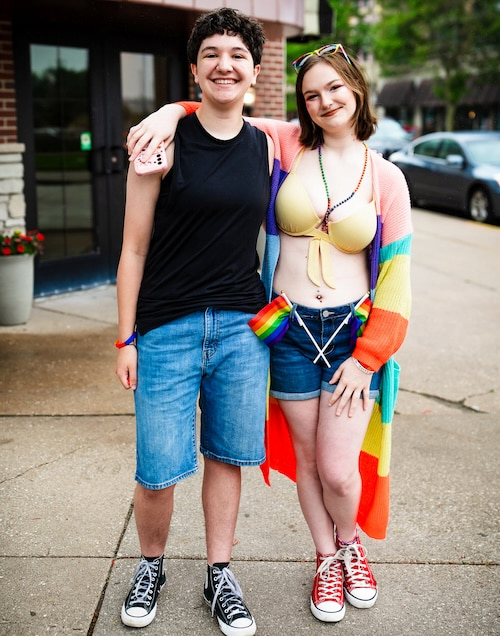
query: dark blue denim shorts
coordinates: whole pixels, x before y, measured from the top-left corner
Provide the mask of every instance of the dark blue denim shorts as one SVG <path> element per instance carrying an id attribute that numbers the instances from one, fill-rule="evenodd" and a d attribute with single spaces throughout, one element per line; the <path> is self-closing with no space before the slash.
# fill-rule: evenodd
<path id="1" fill-rule="evenodd" d="M 290 326 L 283 339 L 272 347 L 270 364 L 271 378 L 271 395 L 276 398 L 286 400 L 303 400 L 318 397 L 322 389 L 332 393 L 337 386 L 328 384 L 337 369 L 352 353 L 355 343 L 351 337 L 351 320 L 347 320 L 325 351 L 324 356 L 331 366 L 329 369 L 323 357 L 318 359 L 318 351 L 304 327 L 299 324 L 300 318 L 315 340 L 320 349 L 324 348 L 328 341 L 344 320 L 353 313 L 357 300 L 352 303 L 336 307 L 316 309 L 294 304 L 291 315 Z M 372 375 L 370 389 L 370 398 L 378 398 L 381 372 Z"/>

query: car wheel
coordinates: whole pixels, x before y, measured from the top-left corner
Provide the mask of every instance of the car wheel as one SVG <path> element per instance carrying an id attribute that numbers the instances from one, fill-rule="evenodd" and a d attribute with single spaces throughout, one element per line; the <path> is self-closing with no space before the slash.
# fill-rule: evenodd
<path id="1" fill-rule="evenodd" d="M 472 190 L 469 197 L 468 210 L 470 218 L 478 222 L 484 223 L 489 220 L 491 211 L 490 201 L 487 192 L 482 188 L 476 188 Z"/>

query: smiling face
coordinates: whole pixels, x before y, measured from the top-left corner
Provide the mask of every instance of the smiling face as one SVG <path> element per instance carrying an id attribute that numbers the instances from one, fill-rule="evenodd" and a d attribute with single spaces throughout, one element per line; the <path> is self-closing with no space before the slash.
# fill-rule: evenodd
<path id="1" fill-rule="evenodd" d="M 191 69 L 195 81 L 201 88 L 204 100 L 208 100 L 223 104 L 238 102 L 243 102 L 243 97 L 250 86 L 255 85 L 257 77 L 260 71 L 260 65 L 254 66 L 252 55 L 240 36 L 224 33 L 222 36 L 217 34 L 204 39 L 199 49 L 196 64 L 191 64 Z"/>
<path id="2" fill-rule="evenodd" d="M 344 132 L 353 127 L 357 104 L 355 95 L 331 64 L 320 60 L 304 74 L 302 85 L 302 94 L 308 114 L 315 125 L 321 128 L 326 132 Z"/>
<path id="3" fill-rule="evenodd" d="M 300 142 L 309 148 L 315 148 L 324 141 L 323 130 L 327 133 L 353 132 L 355 137 L 363 142 L 373 134 L 377 119 L 371 108 L 368 85 L 362 69 L 358 62 L 351 56 L 350 63 L 341 55 L 321 56 L 312 54 L 302 65 L 297 76 L 296 91 L 297 110 L 301 128 Z"/>

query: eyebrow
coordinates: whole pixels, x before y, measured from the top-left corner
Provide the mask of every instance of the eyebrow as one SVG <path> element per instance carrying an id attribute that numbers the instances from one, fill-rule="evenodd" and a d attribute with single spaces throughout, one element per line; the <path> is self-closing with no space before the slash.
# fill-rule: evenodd
<path id="1" fill-rule="evenodd" d="M 240 46 L 236 46 L 231 48 L 231 52 L 244 52 L 249 54 L 250 56 L 250 52 L 246 47 Z M 216 52 L 220 50 L 222 50 L 215 46 L 205 46 L 207 47 L 203 47 L 200 51 L 202 53 L 212 51 Z"/>
<path id="2" fill-rule="evenodd" d="M 338 78 L 331 81 L 324 86 L 324 88 L 330 88 L 336 83 L 344 84 L 342 83 L 344 83 L 342 79 Z M 306 94 L 312 93 L 314 94 L 319 92 L 319 91 L 315 89 L 310 89 L 312 90 L 302 91 L 303 96 L 308 95 Z"/>

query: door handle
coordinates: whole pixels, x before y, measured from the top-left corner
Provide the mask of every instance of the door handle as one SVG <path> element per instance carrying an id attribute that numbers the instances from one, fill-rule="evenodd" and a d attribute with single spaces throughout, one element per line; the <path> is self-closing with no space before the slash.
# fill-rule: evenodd
<path id="1" fill-rule="evenodd" d="M 109 150 L 109 167 L 110 173 L 123 173 L 126 163 L 126 149 L 122 146 L 112 146 Z"/>
<path id="2" fill-rule="evenodd" d="M 92 150 L 92 172 L 95 174 L 104 174 L 109 175 L 123 172 L 126 165 L 126 149 L 122 146 L 103 146 Z"/>

